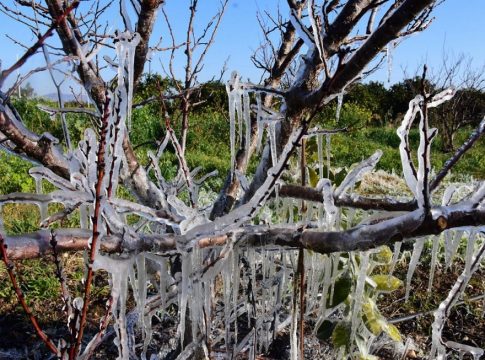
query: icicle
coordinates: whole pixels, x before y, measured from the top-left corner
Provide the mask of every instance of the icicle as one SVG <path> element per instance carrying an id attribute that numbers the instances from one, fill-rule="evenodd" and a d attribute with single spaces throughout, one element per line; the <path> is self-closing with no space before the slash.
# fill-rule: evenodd
<path id="1" fill-rule="evenodd" d="M 463 231 L 461 230 L 456 230 L 453 235 L 453 233 L 449 231 L 448 231 L 445 236 L 448 235 L 447 247 L 445 250 L 446 261 L 445 266 L 448 268 L 450 268 L 454 257 L 458 249 L 462 239 Z"/>
<path id="2" fill-rule="evenodd" d="M 330 176 L 330 167 L 331 149 L 331 136 L 330 134 L 326 134 L 326 151 L 327 169 L 327 178 L 331 177 Z"/>
<path id="3" fill-rule="evenodd" d="M 389 275 L 390 276 L 393 274 L 395 267 L 399 258 L 402 242 L 396 242 L 394 245 L 394 250 L 393 255 L 390 266 Z"/>
<path id="4" fill-rule="evenodd" d="M 319 173 L 320 179 L 323 179 L 324 178 L 323 171 L 323 136 L 322 134 L 318 134 L 317 137 L 317 149 L 318 159 Z M 327 177 L 328 179 L 328 175 L 327 173 Z M 328 173 L 328 168 L 327 171 Z"/>
<path id="5" fill-rule="evenodd" d="M 344 95 L 343 91 L 338 94 L 337 99 L 336 117 L 336 123 L 339 124 L 341 111 L 343 103 L 343 99 Z"/>
<path id="6" fill-rule="evenodd" d="M 233 259 L 232 254 L 229 254 L 229 260 L 226 264 L 223 269 L 223 289 L 224 315 L 225 331 L 225 343 L 226 351 L 229 355 L 229 347 L 231 343 L 231 334 L 230 330 L 231 318 L 231 284 L 233 267 L 232 266 L 232 261 Z"/>
<path id="7" fill-rule="evenodd" d="M 405 301 L 407 302 L 411 288 L 411 281 L 417 265 L 418 265 L 419 261 L 424 245 L 425 240 L 424 238 L 420 238 L 415 240 L 413 251 L 409 265 L 406 280 L 406 284 Z"/>
<path id="8" fill-rule="evenodd" d="M 116 335 L 115 344 L 117 345 L 119 353 L 119 359 L 128 360 L 130 351 L 127 332 L 126 303 L 128 288 L 128 274 L 133 265 L 134 258 L 120 260 L 108 257 L 109 256 L 97 256 L 93 268 L 96 269 L 104 269 L 111 274 L 112 282 L 111 296 L 114 304 L 113 309 L 113 314 L 115 314 L 115 323 L 114 327 Z"/>
<path id="9" fill-rule="evenodd" d="M 277 151 L 276 134 L 276 123 L 274 122 L 270 122 L 268 131 L 269 131 L 270 146 L 271 150 L 272 164 L 273 167 L 277 165 L 278 159 Z"/>
<path id="10" fill-rule="evenodd" d="M 39 203 L 40 216 L 41 222 L 46 219 L 47 219 L 48 215 L 48 204 L 44 202 L 39 202 Z M 43 193 L 42 184 L 42 178 L 38 176 L 35 176 L 35 180 L 36 192 L 37 194 L 41 194 Z"/>
<path id="11" fill-rule="evenodd" d="M 445 231 L 443 237 L 444 235 L 445 262 L 445 267 L 448 267 L 451 262 L 452 257 L 453 241 L 453 232 L 450 230 L 446 231 Z"/>
<path id="12" fill-rule="evenodd" d="M 236 92 L 234 88 L 238 88 L 239 76 L 237 72 L 232 72 L 231 79 L 226 86 L 227 91 L 229 99 L 229 108 L 230 130 L 230 140 L 231 162 L 231 173 L 233 173 L 235 164 L 236 142 L 236 96 L 237 98 Z M 231 89 L 232 85 L 233 89 Z"/>
<path id="13" fill-rule="evenodd" d="M 245 143 L 246 156 L 250 155 L 249 154 L 249 150 L 251 141 L 251 126 L 250 105 L 250 99 L 249 95 L 247 91 L 246 90 L 243 94 L 244 115 L 245 131 L 246 131 L 245 135 L 245 139 L 244 143 Z"/>
<path id="14" fill-rule="evenodd" d="M 127 32 L 118 34 L 116 45 L 117 57 L 119 61 L 118 68 L 118 87 L 119 95 L 122 106 L 121 105 L 122 112 L 121 116 L 126 118 L 126 125 L 129 130 L 131 127 L 131 115 L 134 80 L 134 57 L 136 48 L 141 39 L 140 35 L 136 33 Z"/>
<path id="15" fill-rule="evenodd" d="M 331 301 L 331 298 L 329 298 L 329 294 L 328 292 L 331 284 L 330 284 L 332 276 L 332 264 L 331 259 L 327 254 L 324 259 L 323 268 L 324 274 L 322 294 L 322 305 L 321 314 L 322 320 L 326 318 L 326 310 L 328 305 Z"/>
<path id="16" fill-rule="evenodd" d="M 177 332 L 180 337 L 180 343 L 182 347 L 184 347 L 186 320 L 186 315 L 188 299 L 190 295 L 189 283 L 190 279 L 191 267 L 191 255 L 187 253 L 183 253 L 181 257 L 182 266 L 181 281 L 181 289 L 179 295 L 179 323 L 178 327 Z"/>
<path id="17" fill-rule="evenodd" d="M 321 191 L 323 195 L 323 204 L 325 211 L 325 223 L 328 231 L 334 229 L 338 208 L 334 205 L 334 201 L 333 190 L 332 185 L 329 179 L 321 179 L 318 183 L 316 187 L 317 191 Z"/>
<path id="18" fill-rule="evenodd" d="M 465 272 L 470 272 L 471 268 L 471 263 L 475 248 L 476 234 L 475 230 L 469 234 L 467 242 L 467 246 L 465 258 Z"/>
<path id="19" fill-rule="evenodd" d="M 355 289 L 352 295 L 353 303 L 351 315 L 351 333 L 350 340 L 352 343 L 355 338 L 356 333 L 358 326 L 358 319 L 359 321 L 363 302 L 366 279 L 367 279 L 367 272 L 369 264 L 369 252 L 360 252 L 360 262 L 356 276 L 357 278 L 356 282 Z M 357 266 L 355 260 L 354 262 L 355 266 Z"/>
<path id="20" fill-rule="evenodd" d="M 387 70 L 387 80 L 389 84 L 391 81 L 392 70 L 393 60 L 393 52 L 395 45 L 392 41 L 387 44 L 386 49 Z"/>
<path id="21" fill-rule="evenodd" d="M 243 119 L 244 115 L 243 112 L 243 105 L 241 97 L 242 97 L 243 90 L 242 90 L 238 88 L 234 90 L 235 94 L 236 110 L 237 114 L 238 134 L 239 144 L 243 144 Z"/>
<path id="22" fill-rule="evenodd" d="M 428 293 L 431 293 L 433 283 L 436 264 L 438 253 L 440 242 L 440 237 L 438 236 L 434 236 L 432 237 L 431 238 L 433 243 L 431 255 L 432 255 L 431 263 L 430 268 L 430 272 L 428 284 L 428 290 L 427 288 Z"/>
<path id="23" fill-rule="evenodd" d="M 331 286 L 330 291 L 330 297 L 329 299 L 330 305 L 333 305 L 332 302 L 334 295 L 335 282 L 340 272 L 338 268 L 340 260 L 340 253 L 333 253 L 332 255 L 331 253 L 332 266 L 332 270 L 330 282 Z"/>
<path id="24" fill-rule="evenodd" d="M 240 280 L 239 257 L 239 252 L 237 246 L 233 248 L 232 255 L 232 264 L 233 266 L 231 270 L 232 280 L 231 278 L 232 292 L 232 305 L 233 309 L 232 311 L 235 317 L 234 322 L 234 344 L 238 344 L 238 323 L 237 318 L 238 304 L 239 286 Z"/>
<path id="25" fill-rule="evenodd" d="M 256 94 L 257 112 L 256 119 L 257 117 L 257 127 L 258 131 L 257 136 L 257 148 L 258 152 L 260 151 L 261 147 L 264 128 L 262 119 L 263 115 L 262 108 L 262 104 L 261 93 L 257 92 Z"/>
<path id="26" fill-rule="evenodd" d="M 140 328 L 143 329 L 142 336 L 146 343 L 146 348 L 150 341 L 152 331 L 151 326 L 151 321 L 145 321 L 147 320 L 144 315 L 144 311 L 146 302 L 147 292 L 147 285 L 146 270 L 145 257 L 143 253 L 136 256 L 137 282 L 137 288 L 138 292 L 136 300 L 139 315 L 138 318 Z M 143 352 L 146 353 L 146 351 Z"/>

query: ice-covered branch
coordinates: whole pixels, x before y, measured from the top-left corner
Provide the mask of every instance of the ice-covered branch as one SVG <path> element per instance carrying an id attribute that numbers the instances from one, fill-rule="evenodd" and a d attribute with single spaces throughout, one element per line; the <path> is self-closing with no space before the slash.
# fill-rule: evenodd
<path id="1" fill-rule="evenodd" d="M 424 206 L 429 199 L 428 189 L 429 185 L 428 175 L 430 171 L 430 144 L 436 133 L 436 129 L 428 129 L 427 109 L 439 106 L 453 97 L 455 93 L 453 89 L 447 89 L 435 95 L 430 99 L 425 99 L 425 95 L 419 95 L 410 101 L 408 110 L 404 117 L 400 127 L 397 129 L 397 133 L 400 138 L 400 154 L 404 177 L 409 188 L 418 200 L 419 206 Z M 415 168 L 412 159 L 411 150 L 408 137 L 413 123 L 417 114 L 420 114 L 420 142 L 418 150 L 418 169 Z"/>
<path id="2" fill-rule="evenodd" d="M 355 208 L 366 210 L 402 211 L 414 211 L 417 207 L 417 203 L 414 201 L 403 202 L 390 197 L 378 197 L 374 198 L 353 194 L 347 195 L 341 194 L 339 198 L 334 198 L 336 206 Z M 279 195 L 282 197 L 287 197 L 304 200 L 311 201 L 318 203 L 323 203 L 323 197 L 320 191 L 310 187 L 304 187 L 296 185 L 282 185 L 279 189 Z"/>
<path id="3" fill-rule="evenodd" d="M 469 137 L 456 151 L 451 158 L 446 161 L 442 168 L 431 182 L 430 185 L 430 191 L 434 190 L 438 187 L 441 182 L 453 167 L 461 158 L 481 137 L 485 132 L 485 117 L 480 123 L 476 129 L 471 133 Z"/>
<path id="4" fill-rule="evenodd" d="M 97 111 L 92 109 L 86 108 L 56 108 L 49 106 L 41 104 L 37 104 L 37 107 L 51 116 L 53 116 L 57 114 L 78 113 L 89 115 L 95 117 L 99 117 L 100 115 Z"/>
<path id="5" fill-rule="evenodd" d="M 23 66 L 31 56 L 33 56 L 37 51 L 37 50 L 43 46 L 47 38 L 50 37 L 55 30 L 60 24 L 65 23 L 66 19 L 72 11 L 74 11 L 79 6 L 79 1 L 73 1 L 71 4 L 53 18 L 54 19 L 49 29 L 43 34 L 39 36 L 35 44 L 30 47 L 13 65 L 6 69 L 0 72 L 0 90 L 9 75 Z"/>
<path id="6" fill-rule="evenodd" d="M 323 254 L 371 249 L 379 246 L 439 233 L 451 229 L 485 225 L 485 208 L 477 208 L 464 204 L 458 204 L 449 206 L 440 206 L 430 209 L 433 216 L 425 217 L 423 210 L 418 209 L 370 224 L 359 225 L 348 230 L 342 231 L 321 231 L 309 229 L 296 228 L 292 225 L 243 226 L 240 232 L 235 233 L 235 241 L 241 246 L 247 247 L 258 246 L 272 246 L 277 245 L 289 248 L 305 248 Z M 178 252 L 176 243 L 185 243 L 194 238 L 191 232 L 184 235 L 164 234 L 139 234 L 137 238 L 126 241 L 118 235 L 112 235 L 104 237 L 100 245 L 100 250 L 107 253 L 149 251 L 162 253 L 167 252 Z M 7 253 L 10 259 L 19 259 L 41 257 L 51 253 L 52 249 L 49 244 L 51 234 L 47 229 L 30 234 L 6 237 Z M 55 232 L 58 252 L 68 252 L 86 249 L 91 231 L 78 229 L 57 229 Z M 228 240 L 221 228 L 220 235 L 200 236 L 194 246 L 203 247 L 223 246 Z M 228 225 L 227 232 L 233 231 Z"/>

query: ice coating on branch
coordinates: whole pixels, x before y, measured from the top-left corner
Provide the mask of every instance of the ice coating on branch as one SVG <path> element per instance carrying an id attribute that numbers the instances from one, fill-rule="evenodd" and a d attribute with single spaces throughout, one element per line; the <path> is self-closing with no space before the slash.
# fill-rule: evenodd
<path id="1" fill-rule="evenodd" d="M 428 117 L 426 113 L 425 114 L 421 108 L 419 109 L 420 117 L 419 129 L 420 137 L 420 141 L 418 149 L 418 163 L 417 178 L 416 197 L 419 208 L 429 207 L 429 176 L 431 169 L 431 162 L 430 155 L 431 143 L 438 130 L 434 129 L 429 129 L 428 122 Z"/>
<path id="2" fill-rule="evenodd" d="M 315 43 L 316 45 L 315 39 L 313 39 L 308 31 L 304 26 L 298 16 L 295 10 L 291 8 L 290 15 L 290 21 L 296 31 L 298 36 L 302 39 L 305 44 L 309 49 L 309 51 L 315 49 Z"/>
<path id="3" fill-rule="evenodd" d="M 337 215 L 338 209 L 334 204 L 334 193 L 332 185 L 330 180 L 325 178 L 320 180 L 317 184 L 316 189 L 317 191 L 321 191 L 323 195 L 323 200 L 325 212 L 325 219 L 326 225 L 328 230 L 332 230 L 335 224 Z"/>
<path id="4" fill-rule="evenodd" d="M 416 268 L 419 262 L 420 257 L 424 246 L 425 240 L 425 238 L 420 238 L 415 241 L 411 258 L 409 264 L 406 279 L 406 286 L 405 299 L 406 303 L 409 297 L 411 286 L 411 281 L 414 274 Z"/>
<path id="5" fill-rule="evenodd" d="M 417 181 L 416 172 L 411 159 L 411 151 L 408 139 L 410 129 L 417 113 L 418 113 L 422 96 L 418 96 L 409 102 L 409 107 L 400 126 L 397 130 L 397 134 L 401 140 L 399 146 L 404 178 L 409 188 L 416 197 L 416 189 Z"/>
<path id="6" fill-rule="evenodd" d="M 337 99 L 336 116 L 336 123 L 339 124 L 341 111 L 343 104 L 344 92 L 342 91 L 337 95 Z"/>
<path id="7" fill-rule="evenodd" d="M 313 10 L 313 1 L 307 1 L 308 18 L 309 18 L 313 34 L 313 38 L 314 42 L 319 54 L 320 58 L 323 63 L 324 60 L 323 50 L 322 48 L 320 32 L 319 31 Z"/>
<path id="8" fill-rule="evenodd" d="M 361 180 L 363 175 L 373 170 L 382 156 L 382 150 L 377 150 L 373 155 L 359 164 L 350 171 L 337 189 L 335 190 L 334 195 L 337 198 L 345 194 L 347 190 L 348 190 L 355 185 L 355 183 Z"/>
<path id="9" fill-rule="evenodd" d="M 434 316 L 434 321 L 432 325 L 432 348 L 430 354 L 430 359 L 446 359 L 446 346 L 468 351 L 473 355 L 474 359 L 479 358 L 484 351 L 476 348 L 468 347 L 452 342 L 448 342 L 444 343 L 441 336 L 447 318 L 451 310 L 465 290 L 468 283 L 474 273 L 475 273 L 482 261 L 485 253 L 485 242 L 483 242 L 477 252 L 473 254 L 470 265 L 466 266 L 462 274 L 460 275 L 450 291 L 447 297 L 439 306 L 438 310 L 435 311 Z"/>
<path id="10" fill-rule="evenodd" d="M 409 102 L 409 106 L 407 111 L 400 126 L 397 130 L 397 134 L 400 139 L 400 144 L 399 148 L 404 177 L 408 186 L 418 201 L 418 205 L 422 208 L 425 204 L 427 191 L 429 184 L 424 182 L 430 170 L 430 162 L 429 157 L 430 143 L 436 134 L 436 129 L 428 129 L 427 119 L 427 115 L 422 112 L 422 107 L 424 99 L 422 95 L 419 95 Z M 409 141 L 409 132 L 417 114 L 420 113 L 420 144 L 418 150 L 418 171 L 414 166 L 412 159 Z M 432 97 L 432 98 L 427 104 L 427 108 L 431 108 L 436 107 L 449 100 L 455 95 L 455 89 L 447 89 Z"/>

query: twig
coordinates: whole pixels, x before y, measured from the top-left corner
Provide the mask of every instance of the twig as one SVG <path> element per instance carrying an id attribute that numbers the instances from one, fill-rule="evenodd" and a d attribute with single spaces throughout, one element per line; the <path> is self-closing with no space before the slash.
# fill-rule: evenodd
<path id="1" fill-rule="evenodd" d="M 425 315 L 433 314 L 438 308 L 435 309 L 421 312 L 414 313 L 399 317 L 393 318 L 388 320 L 388 323 L 393 324 L 411 320 Z M 455 304 L 454 307 L 462 305 L 471 302 L 479 301 L 483 299 L 485 299 L 485 294 L 481 294 L 483 295 L 478 295 L 470 298 L 466 300 L 460 301 Z"/>
<path id="2" fill-rule="evenodd" d="M 65 11 L 59 16 L 55 19 L 49 29 L 42 35 L 38 39 L 36 43 L 27 50 L 17 62 L 7 69 L 3 70 L 0 74 L 0 89 L 4 82 L 9 75 L 24 65 L 29 58 L 36 53 L 36 52 L 44 43 L 47 38 L 51 36 L 57 26 L 59 26 L 74 9 L 76 9 L 79 4 L 79 0 L 75 0 L 71 5 L 67 7 Z"/>
<path id="3" fill-rule="evenodd" d="M 71 360 L 75 359 L 79 351 L 86 323 L 88 307 L 90 302 L 91 288 L 94 273 L 93 269 L 93 265 L 97 249 L 97 243 L 100 237 L 99 227 L 101 220 L 101 203 L 103 195 L 102 192 L 103 182 L 105 174 L 105 155 L 106 141 L 108 130 L 108 119 L 110 115 L 110 99 L 106 93 L 106 97 L 102 121 L 102 125 L 97 154 L 97 180 L 95 190 L 95 198 L 92 222 L 92 239 L 89 245 L 89 256 L 87 266 L 88 269 L 85 282 L 84 299 L 79 326 L 79 330 L 76 337 L 76 341 L 70 349 L 69 358 Z"/>
<path id="4" fill-rule="evenodd" d="M 68 289 L 66 285 L 66 279 L 59 256 L 57 249 L 57 243 L 55 231 L 51 229 L 51 237 L 50 244 L 52 248 L 52 252 L 55 268 L 56 266 L 56 276 L 58 279 L 60 284 L 61 290 L 62 299 L 64 303 L 66 315 L 67 315 L 68 319 L 71 318 L 72 312 L 71 300 L 71 296 Z M 73 336 L 75 334 L 70 334 Z"/>
<path id="5" fill-rule="evenodd" d="M 442 168 L 431 182 L 430 185 L 430 191 L 435 190 L 454 165 L 458 162 L 465 153 L 473 146 L 476 141 L 480 139 L 485 132 L 485 117 L 484 117 L 477 128 L 476 128 L 465 142 L 456 151 L 452 157 L 446 161 Z"/>
<path id="6" fill-rule="evenodd" d="M 13 264 L 9 260 L 7 254 L 7 247 L 4 242 L 4 239 L 2 235 L 0 235 L 0 250 L 2 257 L 3 262 L 5 263 L 8 274 L 13 287 L 17 297 L 22 307 L 29 318 L 36 332 L 39 337 L 45 344 L 53 354 L 58 355 L 58 349 L 41 328 L 38 322 L 31 309 L 28 305 L 21 289 L 17 282 Z"/>

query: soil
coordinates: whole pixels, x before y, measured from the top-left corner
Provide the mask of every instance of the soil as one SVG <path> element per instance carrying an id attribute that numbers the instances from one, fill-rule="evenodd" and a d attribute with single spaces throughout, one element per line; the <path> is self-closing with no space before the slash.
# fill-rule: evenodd
<path id="1" fill-rule="evenodd" d="M 445 297 L 462 270 L 462 265 L 458 262 L 449 269 L 438 268 L 435 274 L 434 287 L 431 293 L 427 292 L 429 275 L 428 262 L 424 261 L 417 268 L 412 283 L 412 293 L 408 303 L 404 302 L 405 289 L 401 289 L 381 297 L 378 304 L 384 316 L 394 321 L 404 338 L 412 340 L 411 351 L 408 358 L 424 359 L 430 348 L 431 325 L 433 321 L 433 312 Z M 447 321 L 443 334 L 444 340 L 450 340 L 485 349 L 485 321 L 484 317 L 485 299 L 474 301 L 466 301 L 485 293 L 484 269 L 479 269 L 468 285 L 463 304 L 456 306 Z M 11 306 L 7 312 L 7 307 L 1 307 L 4 311 L 0 313 L 0 359 L 46 359 L 51 357 L 44 346 L 38 339 L 30 323 L 20 308 Z M 154 318 L 154 335 L 150 350 L 155 351 L 161 347 L 167 348 L 167 359 L 175 358 L 177 351 L 173 344 L 176 328 L 175 318 L 167 314 L 163 319 Z M 311 334 L 312 324 L 308 324 L 305 339 L 305 359 L 325 359 L 330 344 L 323 343 Z M 288 359 L 290 355 L 289 334 L 285 332 L 278 335 L 267 353 L 259 355 L 259 359 Z M 45 321 L 40 324 L 48 335 L 55 339 L 66 336 L 65 322 Z M 112 340 L 114 335 L 112 331 L 95 356 L 96 359 L 116 359 L 117 351 Z M 89 339 L 96 330 L 103 300 L 97 299 L 99 306 L 92 311 L 85 338 Z M 399 358 L 394 351 L 392 346 L 384 346 L 375 353 L 381 359 L 394 359 Z M 52 305 L 43 309 L 42 319 L 59 319 L 60 308 Z M 405 279 L 407 266 L 401 264 L 394 274 L 401 279 Z M 223 353 L 214 350 L 214 359 L 223 358 Z M 417 314 L 415 318 L 399 320 L 400 317 Z M 41 311 L 38 305 L 34 308 L 37 312 Z M 244 359 L 246 355 L 242 354 L 238 359 Z M 464 359 L 473 359 L 465 355 Z"/>

